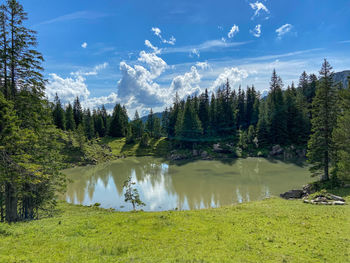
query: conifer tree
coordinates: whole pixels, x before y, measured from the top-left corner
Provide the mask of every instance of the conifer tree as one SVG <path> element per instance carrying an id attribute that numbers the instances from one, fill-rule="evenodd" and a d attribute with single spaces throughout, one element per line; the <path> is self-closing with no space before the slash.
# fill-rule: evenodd
<path id="1" fill-rule="evenodd" d="M 53 113 L 54 124 L 60 129 L 65 130 L 65 113 L 59 98 L 57 94 L 57 92 L 55 98 L 54 102 L 54 106 Z"/>
<path id="2" fill-rule="evenodd" d="M 125 108 L 120 105 L 121 104 L 116 104 L 116 106 L 114 108 L 109 129 L 109 135 L 113 137 L 124 137 L 126 134 L 128 122 L 128 119 Z"/>
<path id="3" fill-rule="evenodd" d="M 283 96 L 282 89 L 283 84 L 281 78 L 277 74 L 275 70 L 273 70 L 270 85 L 270 91 L 267 100 L 267 114 L 268 118 L 267 121 L 268 129 L 270 136 L 270 143 L 275 144 L 285 144 L 287 139 L 286 124 L 286 114 Z"/>
<path id="4" fill-rule="evenodd" d="M 317 86 L 316 95 L 312 103 L 312 133 L 308 145 L 308 150 L 307 157 L 312 166 L 311 165 L 310 171 L 315 175 L 320 175 L 322 181 L 329 179 L 329 168 L 331 164 L 331 156 L 333 144 L 332 139 L 332 134 L 334 126 L 335 126 L 337 110 L 336 106 L 337 102 L 337 91 L 333 86 L 333 75 L 332 68 L 325 58 L 320 71 L 320 79 Z"/>
<path id="5" fill-rule="evenodd" d="M 145 127 L 146 127 L 146 131 L 149 133 L 150 137 L 154 137 L 155 120 L 155 115 L 154 117 L 153 111 L 151 108 L 150 111 L 148 115 Z"/>
<path id="6" fill-rule="evenodd" d="M 66 123 L 66 129 L 72 131 L 75 129 L 75 123 L 74 118 L 72 105 L 69 103 L 66 109 L 66 113 L 65 117 Z"/>
<path id="7" fill-rule="evenodd" d="M 348 77 L 348 87 L 340 92 L 340 109 L 341 107 L 340 113 L 337 119 L 337 124 L 333 132 L 332 136 L 334 143 L 335 148 L 337 152 L 336 174 L 339 179 L 346 181 L 350 181 L 350 161 L 349 163 L 350 157 L 350 77 Z"/>
<path id="8" fill-rule="evenodd" d="M 75 122 L 75 126 L 78 127 L 80 123 L 81 124 L 82 124 L 83 118 L 83 111 L 80 102 L 78 95 L 74 101 L 73 108 L 73 113 Z"/>
<path id="9" fill-rule="evenodd" d="M 185 105 L 184 110 L 179 120 L 179 122 L 177 127 L 176 132 L 177 139 L 183 142 L 187 145 L 192 145 L 193 142 L 198 141 L 202 133 L 202 129 L 200 121 L 193 107 L 190 97 L 188 97 Z"/>
<path id="10" fill-rule="evenodd" d="M 134 118 L 131 124 L 132 132 L 132 136 L 136 139 L 138 139 L 142 137 L 144 130 L 143 123 L 139 116 L 138 111 L 136 110 Z"/>
<path id="11" fill-rule="evenodd" d="M 83 120 L 83 124 L 85 135 L 90 141 L 95 135 L 94 123 L 93 118 L 92 118 L 90 109 L 86 109 L 84 113 Z"/>
<path id="12" fill-rule="evenodd" d="M 208 132 L 210 122 L 209 105 L 209 97 L 207 89 L 206 89 L 204 94 L 201 95 L 199 101 L 199 107 L 198 116 L 202 124 L 203 132 L 205 134 L 209 133 Z"/>

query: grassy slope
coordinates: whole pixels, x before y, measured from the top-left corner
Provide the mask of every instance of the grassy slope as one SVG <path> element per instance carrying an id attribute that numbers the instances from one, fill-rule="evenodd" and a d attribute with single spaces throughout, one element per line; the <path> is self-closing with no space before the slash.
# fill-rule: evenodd
<path id="1" fill-rule="evenodd" d="M 116 138 L 106 137 L 101 139 L 101 143 L 106 144 L 112 149 L 112 154 L 116 156 L 166 156 L 168 153 L 169 143 L 165 137 L 158 139 L 150 139 L 149 143 L 149 147 L 140 147 L 139 142 L 128 144 L 125 143 L 126 138 Z"/>
<path id="2" fill-rule="evenodd" d="M 59 203 L 60 213 L 54 217 L 26 223 L 20 223 L 12 225 L 0 224 L 0 262 L 350 262 L 350 206 L 316 206 L 304 204 L 300 201 L 288 201 L 277 198 L 247 203 L 224 208 L 189 211 L 171 211 L 151 213 L 141 212 L 114 212 L 97 208 L 92 208 Z M 344 194 L 350 202 L 350 189 Z"/>

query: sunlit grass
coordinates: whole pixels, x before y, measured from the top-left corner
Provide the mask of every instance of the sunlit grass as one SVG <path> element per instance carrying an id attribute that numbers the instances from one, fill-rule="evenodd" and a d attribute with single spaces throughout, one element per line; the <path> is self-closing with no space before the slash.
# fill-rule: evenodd
<path id="1" fill-rule="evenodd" d="M 118 138 L 104 137 L 101 142 L 108 145 L 112 150 L 112 154 L 119 157 L 124 156 L 166 156 L 168 152 L 169 145 L 169 141 L 164 137 L 157 139 L 149 139 L 149 147 L 144 147 L 140 146 L 139 140 L 133 143 L 127 144 L 125 138 Z"/>
<path id="2" fill-rule="evenodd" d="M 350 206 L 316 206 L 304 204 L 300 201 L 288 201 L 277 198 L 267 200 L 214 209 L 187 211 L 143 212 L 114 212 L 93 207 L 91 208 L 60 203 L 59 208 L 61 212 L 53 217 L 30 222 L 10 225 L 0 223 L 0 262 L 350 262 Z M 350 198 L 349 191 L 346 191 L 348 202 Z"/>

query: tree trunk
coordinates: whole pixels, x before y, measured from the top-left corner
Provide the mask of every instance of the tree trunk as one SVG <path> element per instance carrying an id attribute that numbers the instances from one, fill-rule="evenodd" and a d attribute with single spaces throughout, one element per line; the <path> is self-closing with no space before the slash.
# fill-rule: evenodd
<path id="1" fill-rule="evenodd" d="M 0 222 L 3 222 L 4 220 L 4 194 L 1 192 L 0 193 Z M 1 191 L 1 188 L 0 190 Z"/>
<path id="2" fill-rule="evenodd" d="M 325 181 L 329 180 L 329 154 L 327 150 L 325 153 L 325 155 L 324 162 L 325 160 L 324 167 L 324 172 L 321 178 L 321 181 Z"/>
<path id="3" fill-rule="evenodd" d="M 17 203 L 17 198 L 15 194 L 15 187 L 10 183 L 6 183 L 5 186 L 5 211 L 6 215 L 5 218 L 7 222 L 15 222 L 18 220 Z"/>

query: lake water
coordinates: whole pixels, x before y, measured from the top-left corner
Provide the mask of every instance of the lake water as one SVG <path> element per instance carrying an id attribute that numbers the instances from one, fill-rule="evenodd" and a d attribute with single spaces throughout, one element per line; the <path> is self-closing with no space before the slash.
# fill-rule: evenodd
<path id="1" fill-rule="evenodd" d="M 113 208 L 120 211 L 128 211 L 132 209 L 131 204 L 125 203 L 124 199 L 123 182 L 131 175 L 142 201 L 147 205 L 141 209 L 148 211 L 156 211 L 177 209 L 182 210 L 215 207 L 256 200 L 278 195 L 293 188 L 299 188 L 312 180 L 306 166 L 261 158 L 253 158 L 217 161 L 203 160 L 184 162 L 173 164 L 158 158 L 148 157 L 136 157 L 132 158 L 120 159 L 115 161 L 94 166 L 90 166 L 68 169 L 63 171 L 72 181 L 68 186 L 64 199 L 70 203 L 88 205 L 100 203 L 102 208 Z"/>

